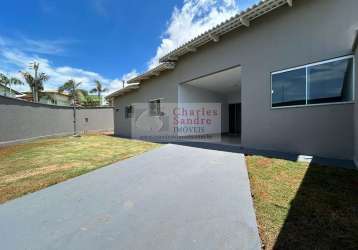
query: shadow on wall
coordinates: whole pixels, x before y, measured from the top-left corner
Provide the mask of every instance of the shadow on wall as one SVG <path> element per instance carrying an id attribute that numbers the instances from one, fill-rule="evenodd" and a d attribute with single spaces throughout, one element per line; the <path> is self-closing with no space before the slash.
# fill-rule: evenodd
<path id="1" fill-rule="evenodd" d="M 357 249 L 358 245 L 358 171 L 320 166 L 315 164 L 311 164 L 308 169 L 295 197 L 292 201 L 287 217 L 277 239 L 273 249 Z"/>

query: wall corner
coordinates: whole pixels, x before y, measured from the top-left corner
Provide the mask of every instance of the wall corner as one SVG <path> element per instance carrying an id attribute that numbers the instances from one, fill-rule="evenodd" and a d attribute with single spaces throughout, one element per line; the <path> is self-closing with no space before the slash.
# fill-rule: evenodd
<path id="1" fill-rule="evenodd" d="M 356 168 L 358 168 L 358 100 L 357 102 L 358 94 L 358 75 L 357 77 L 358 69 L 358 50 L 357 45 L 354 49 L 355 61 L 355 101 L 353 114 L 354 142 L 353 149 L 354 147 L 354 154 L 353 158 Z"/>

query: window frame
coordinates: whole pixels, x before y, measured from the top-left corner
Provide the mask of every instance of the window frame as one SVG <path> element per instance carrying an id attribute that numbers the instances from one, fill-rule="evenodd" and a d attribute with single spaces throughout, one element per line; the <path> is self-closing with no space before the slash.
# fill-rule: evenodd
<path id="1" fill-rule="evenodd" d="M 290 68 L 282 70 L 276 71 L 270 73 L 270 101 L 271 109 L 293 108 L 302 107 L 323 106 L 328 105 L 332 105 L 351 104 L 355 103 L 355 82 L 356 77 L 355 73 L 356 69 L 355 64 L 355 56 L 353 55 L 346 55 L 348 56 L 344 56 L 326 60 L 308 64 Z M 352 59 L 353 65 L 352 64 L 353 69 L 352 71 L 353 77 L 352 75 L 353 86 L 352 90 L 353 92 L 351 101 L 323 103 L 309 104 L 308 101 L 308 83 L 309 79 L 308 74 L 308 70 L 309 68 L 314 66 L 321 65 L 333 62 L 341 61 L 347 59 Z M 283 106 L 274 107 L 272 101 L 273 94 L 272 90 L 273 91 L 272 87 L 273 87 L 272 81 L 273 75 L 292 71 L 296 70 L 300 70 L 298 69 L 305 69 L 306 73 L 306 104 L 299 105 Z"/>

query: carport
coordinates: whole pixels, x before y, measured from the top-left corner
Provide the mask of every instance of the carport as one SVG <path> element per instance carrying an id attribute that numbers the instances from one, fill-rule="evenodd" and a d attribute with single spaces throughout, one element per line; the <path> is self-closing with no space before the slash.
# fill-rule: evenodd
<path id="1" fill-rule="evenodd" d="M 235 67 L 220 71 L 196 78 L 178 85 L 178 105 L 184 105 L 187 103 L 221 103 L 221 131 L 219 136 L 221 143 L 226 144 L 241 145 L 241 66 Z"/>

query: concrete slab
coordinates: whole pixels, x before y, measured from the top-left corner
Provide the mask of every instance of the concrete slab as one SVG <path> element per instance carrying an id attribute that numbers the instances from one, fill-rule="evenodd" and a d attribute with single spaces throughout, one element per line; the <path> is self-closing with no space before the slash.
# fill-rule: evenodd
<path id="1" fill-rule="evenodd" d="M 0 240 L 2 249 L 123 249 L 127 250 L 154 249 L 200 249 L 205 250 L 216 249 L 261 249 L 244 158 L 242 154 L 232 153 L 174 145 L 167 145 L 160 148 L 136 157 L 109 166 L 4 204 L 0 206 Z"/>

